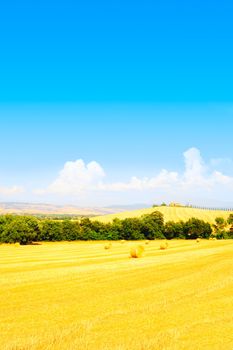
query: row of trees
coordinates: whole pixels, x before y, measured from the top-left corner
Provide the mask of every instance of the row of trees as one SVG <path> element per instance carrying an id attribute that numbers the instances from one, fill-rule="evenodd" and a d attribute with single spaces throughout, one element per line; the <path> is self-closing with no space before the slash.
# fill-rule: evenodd
<path id="1" fill-rule="evenodd" d="M 70 241 L 79 240 L 138 240 L 145 239 L 149 240 L 160 239 L 172 239 L 176 238 L 183 239 L 190 239 L 215 237 L 219 239 L 233 238 L 233 214 L 230 214 L 229 218 L 226 222 L 223 218 L 216 218 L 215 223 L 212 227 L 208 222 L 194 218 L 185 221 L 176 222 L 170 221 L 165 224 L 163 214 L 156 210 L 152 214 L 144 215 L 139 218 L 114 219 L 112 223 L 106 224 L 86 218 L 74 221 L 68 220 L 54 221 L 56 220 L 41 219 L 30 216 L 18 216 L 10 215 L 0 216 L 0 242 L 9 243 L 19 242 L 21 244 L 27 244 L 39 241 L 59 241 L 66 240 Z"/>

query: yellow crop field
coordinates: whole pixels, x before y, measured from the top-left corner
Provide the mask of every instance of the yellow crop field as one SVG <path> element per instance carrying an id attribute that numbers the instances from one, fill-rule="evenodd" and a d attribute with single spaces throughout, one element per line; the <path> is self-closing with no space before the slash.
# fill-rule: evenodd
<path id="1" fill-rule="evenodd" d="M 109 249 L 104 249 L 106 242 L 76 242 L 46 243 L 28 246 L 0 245 L 0 338 L 1 350 L 140 350 L 233 350 L 233 241 L 188 241 L 170 241 L 167 250 L 160 250 L 161 241 L 142 242 L 113 242 Z M 136 259 L 130 258 L 130 250 L 136 244 L 145 245 L 143 257 Z"/>
<path id="2" fill-rule="evenodd" d="M 99 216 L 94 217 L 93 220 L 97 220 L 104 223 L 111 222 L 115 218 L 123 219 L 131 217 L 139 217 L 145 214 L 149 214 L 157 210 L 161 212 L 164 216 L 165 221 L 177 221 L 181 220 L 185 221 L 193 217 L 198 218 L 210 223 L 210 224 L 214 223 L 215 217 L 222 217 L 227 219 L 230 213 L 229 211 L 219 210 L 212 210 L 200 209 L 181 207 L 177 207 L 161 206 L 159 207 L 142 209 L 130 211 L 114 214 Z"/>

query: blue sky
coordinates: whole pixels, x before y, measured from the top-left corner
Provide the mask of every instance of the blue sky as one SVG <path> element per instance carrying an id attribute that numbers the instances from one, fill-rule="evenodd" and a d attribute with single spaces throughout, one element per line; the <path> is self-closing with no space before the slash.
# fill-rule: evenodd
<path id="1" fill-rule="evenodd" d="M 167 1 L 79 1 L 60 1 L 42 0 L 32 2 L 28 0 L 16 1 L 10 0 L 1 4 L 0 18 L 1 42 L 0 72 L 1 78 L 0 96 L 2 101 L 47 102 L 107 101 L 176 102 L 232 102 L 233 86 L 233 51 L 232 42 L 233 26 L 232 22 L 233 4 L 231 0 L 217 1 L 213 0 Z"/>
<path id="2" fill-rule="evenodd" d="M 233 121 L 233 51 L 232 44 L 233 26 L 232 21 L 233 5 L 232 1 L 162 1 L 126 2 L 88 1 L 79 3 L 72 1 L 42 1 L 38 2 L 20 1 L 10 1 L 1 5 L 0 17 L 1 43 L 0 70 L 0 118 L 1 126 L 0 149 L 0 201 L 41 201 L 82 205 L 106 205 L 110 204 L 177 200 L 202 203 L 232 203 L 233 149 L 232 133 Z M 192 173 L 186 167 L 184 152 L 191 149 L 187 156 L 192 160 Z M 94 166 L 87 167 L 91 160 L 95 162 Z M 195 181 L 200 192 L 194 190 Z M 81 158 L 84 163 L 76 163 Z M 168 174 L 161 173 L 164 168 Z"/>

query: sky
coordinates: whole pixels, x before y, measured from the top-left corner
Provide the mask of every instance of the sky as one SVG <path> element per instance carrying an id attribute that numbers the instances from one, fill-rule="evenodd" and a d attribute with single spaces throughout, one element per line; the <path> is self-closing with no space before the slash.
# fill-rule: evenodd
<path id="1" fill-rule="evenodd" d="M 0 8 L 1 53 L 0 58 L 0 201 L 48 202 L 60 204 L 74 204 L 80 206 L 102 206 L 118 204 L 153 203 L 176 201 L 207 206 L 233 206 L 233 200 L 233 49 L 232 45 L 233 27 L 233 1 L 132 1 L 87 1 L 83 2 L 42 0 L 37 2 L 22 1 L 6 1 Z"/>

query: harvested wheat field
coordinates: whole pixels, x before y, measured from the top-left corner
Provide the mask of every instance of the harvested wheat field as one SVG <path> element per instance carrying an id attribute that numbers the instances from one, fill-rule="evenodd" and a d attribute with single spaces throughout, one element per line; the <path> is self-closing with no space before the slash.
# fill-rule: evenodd
<path id="1" fill-rule="evenodd" d="M 106 223 L 110 222 L 114 219 L 117 218 L 122 220 L 126 218 L 135 217 L 140 217 L 146 214 L 150 214 L 155 211 L 161 212 L 164 216 L 165 222 L 172 221 L 176 222 L 181 220 L 186 221 L 194 217 L 203 220 L 212 224 L 215 222 L 215 217 L 222 217 L 226 220 L 229 216 L 230 212 L 225 210 L 217 210 L 201 209 L 185 207 L 177 207 L 162 206 L 158 207 L 148 208 L 122 212 L 121 213 L 111 214 L 93 217 L 92 220 L 97 220 Z"/>
<path id="2" fill-rule="evenodd" d="M 143 256 L 137 259 L 130 258 L 130 249 L 135 246 L 135 242 L 113 242 L 109 249 L 104 249 L 106 242 L 84 243 L 45 243 L 40 245 L 24 246 L 0 245 L 1 280 L 0 285 L 0 326 L 1 350 L 77 350 L 152 350 L 233 350 L 233 241 L 186 241 L 178 240 L 169 242 L 168 249 L 160 250 L 161 241 L 154 241 L 146 245 Z"/>

